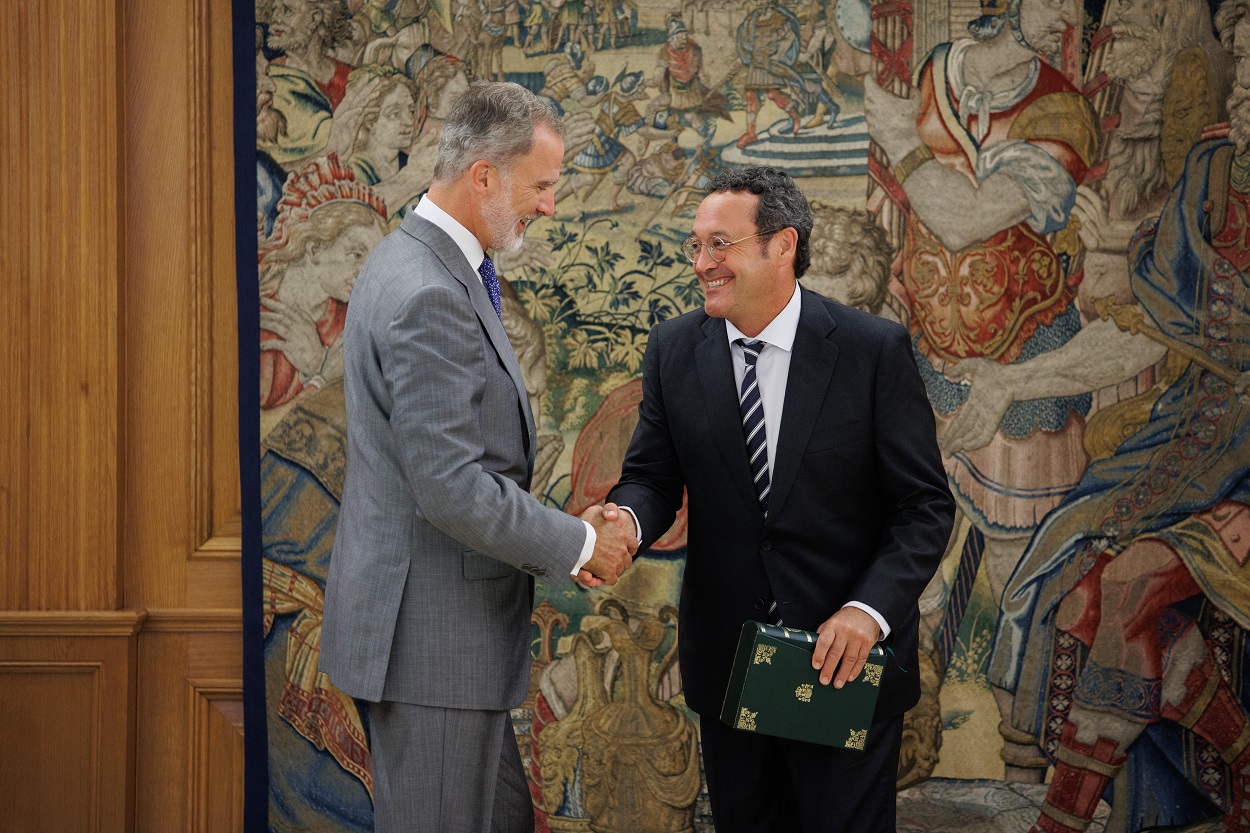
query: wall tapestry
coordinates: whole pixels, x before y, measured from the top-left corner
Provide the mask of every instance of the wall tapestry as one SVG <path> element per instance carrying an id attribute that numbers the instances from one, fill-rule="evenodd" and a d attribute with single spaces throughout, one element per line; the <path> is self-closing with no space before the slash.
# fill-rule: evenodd
<path id="1" fill-rule="evenodd" d="M 641 361 L 651 326 L 702 304 L 702 291 L 680 251 L 708 178 L 732 164 L 767 163 L 790 170 L 814 204 L 810 289 L 907 325 L 933 407 L 959 519 L 942 567 L 922 599 L 922 702 L 908 715 L 898 773 L 900 830 L 1027 831 L 1042 815 L 1049 830 L 1237 829 L 1250 782 L 1246 628 L 1250 628 L 1250 411 L 1240 395 L 1250 363 L 1247 295 L 1250 247 L 1250 61 L 1250 6 L 1231 0 L 259 0 L 236 7 L 237 119 L 256 119 L 239 130 L 240 229 L 240 274 L 246 416 L 242 448 L 251 486 L 248 576 L 249 829 L 333 833 L 372 830 L 368 705 L 344 696 L 317 670 L 323 597 L 345 467 L 341 329 L 359 264 L 430 183 L 433 156 L 450 102 L 475 78 L 511 79 L 548 98 L 564 114 L 566 152 L 555 217 L 535 224 L 518 254 L 499 256 L 504 318 L 540 425 L 534 496 L 572 514 L 602 500 L 615 481 L 638 414 Z M 588 591 L 561 580 L 538 580 L 532 621 L 533 671 L 528 698 L 512 713 L 540 832 L 710 833 L 712 825 L 674 644 L 686 532 L 683 515 L 615 586 Z"/>

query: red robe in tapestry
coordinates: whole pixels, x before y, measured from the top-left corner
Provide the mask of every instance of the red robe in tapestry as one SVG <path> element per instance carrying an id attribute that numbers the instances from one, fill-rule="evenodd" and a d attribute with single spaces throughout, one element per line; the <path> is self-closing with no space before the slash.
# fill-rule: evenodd
<path id="1" fill-rule="evenodd" d="M 912 212 L 903 251 L 903 281 L 912 302 L 912 329 L 921 334 L 920 347 L 933 361 L 986 357 L 1009 363 L 1018 358 L 1022 346 L 1040 325 L 1048 324 L 1072 302 L 1080 275 L 1069 275 L 1049 239 L 1025 221 L 1006 228 L 956 253 L 946 250 Z M 1061 165 L 1075 184 L 1080 182 L 1089 166 L 1096 138 L 1089 110 L 1080 94 L 1057 70 L 1037 60 L 1033 87 L 1007 109 L 990 112 L 988 132 L 976 140 L 984 128 L 974 113 L 965 125 L 960 124 L 959 93 L 945 80 L 948 50 L 939 46 L 921 70 L 919 85 L 922 102 L 917 121 L 920 136 L 941 164 L 960 171 L 977 183 L 976 160 L 980 153 L 1008 140 L 1024 141 L 1045 151 Z"/>
<path id="2" fill-rule="evenodd" d="M 311 386 L 281 350 L 267 349 L 260 352 L 261 410 L 270 410 L 289 403 Z M 332 298 L 327 301 L 327 310 L 316 323 L 321 342 L 326 347 L 333 345 L 343 332 L 347 305 Z M 262 328 L 260 332 L 261 342 L 281 339 L 278 335 Z"/>

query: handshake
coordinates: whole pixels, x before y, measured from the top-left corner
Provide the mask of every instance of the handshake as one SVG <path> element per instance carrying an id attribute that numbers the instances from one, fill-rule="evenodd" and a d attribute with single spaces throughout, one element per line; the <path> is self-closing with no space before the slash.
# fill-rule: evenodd
<path id="1" fill-rule="evenodd" d="M 630 565 L 639 543 L 639 531 L 631 514 L 612 503 L 589 507 L 579 517 L 595 528 L 596 540 L 591 557 L 578 572 L 573 580 L 585 587 L 595 587 L 603 584 L 614 585 L 619 577 Z"/>

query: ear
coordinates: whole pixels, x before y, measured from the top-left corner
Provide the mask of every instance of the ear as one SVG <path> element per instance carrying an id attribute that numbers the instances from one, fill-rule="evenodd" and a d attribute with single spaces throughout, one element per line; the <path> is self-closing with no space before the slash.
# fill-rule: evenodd
<path id="1" fill-rule="evenodd" d="M 793 264 L 796 257 L 797 249 L 797 231 L 791 227 L 787 227 L 773 234 L 773 244 L 779 246 L 778 250 L 783 262 Z"/>
<path id="2" fill-rule="evenodd" d="M 314 265 L 319 265 L 319 253 L 321 249 L 321 244 L 315 240 L 309 240 L 305 245 L 305 254 L 307 261 Z"/>
<path id="3" fill-rule="evenodd" d="M 485 160 L 478 160 L 472 164 L 468 170 L 470 184 L 475 193 L 480 197 L 486 196 L 498 178 L 497 172 L 492 164 Z"/>

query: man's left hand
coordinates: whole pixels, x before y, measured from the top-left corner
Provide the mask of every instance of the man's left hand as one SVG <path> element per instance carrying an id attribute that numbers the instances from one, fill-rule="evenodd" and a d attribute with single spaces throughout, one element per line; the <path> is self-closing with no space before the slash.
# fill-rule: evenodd
<path id="1" fill-rule="evenodd" d="M 813 667 L 820 670 L 820 683 L 827 686 L 832 679 L 835 688 L 840 689 L 847 681 L 854 680 L 862 670 L 871 649 L 877 642 L 881 632 L 878 624 L 868 613 L 856 607 L 847 607 L 838 611 L 817 628 L 819 636 L 814 650 Z"/>

